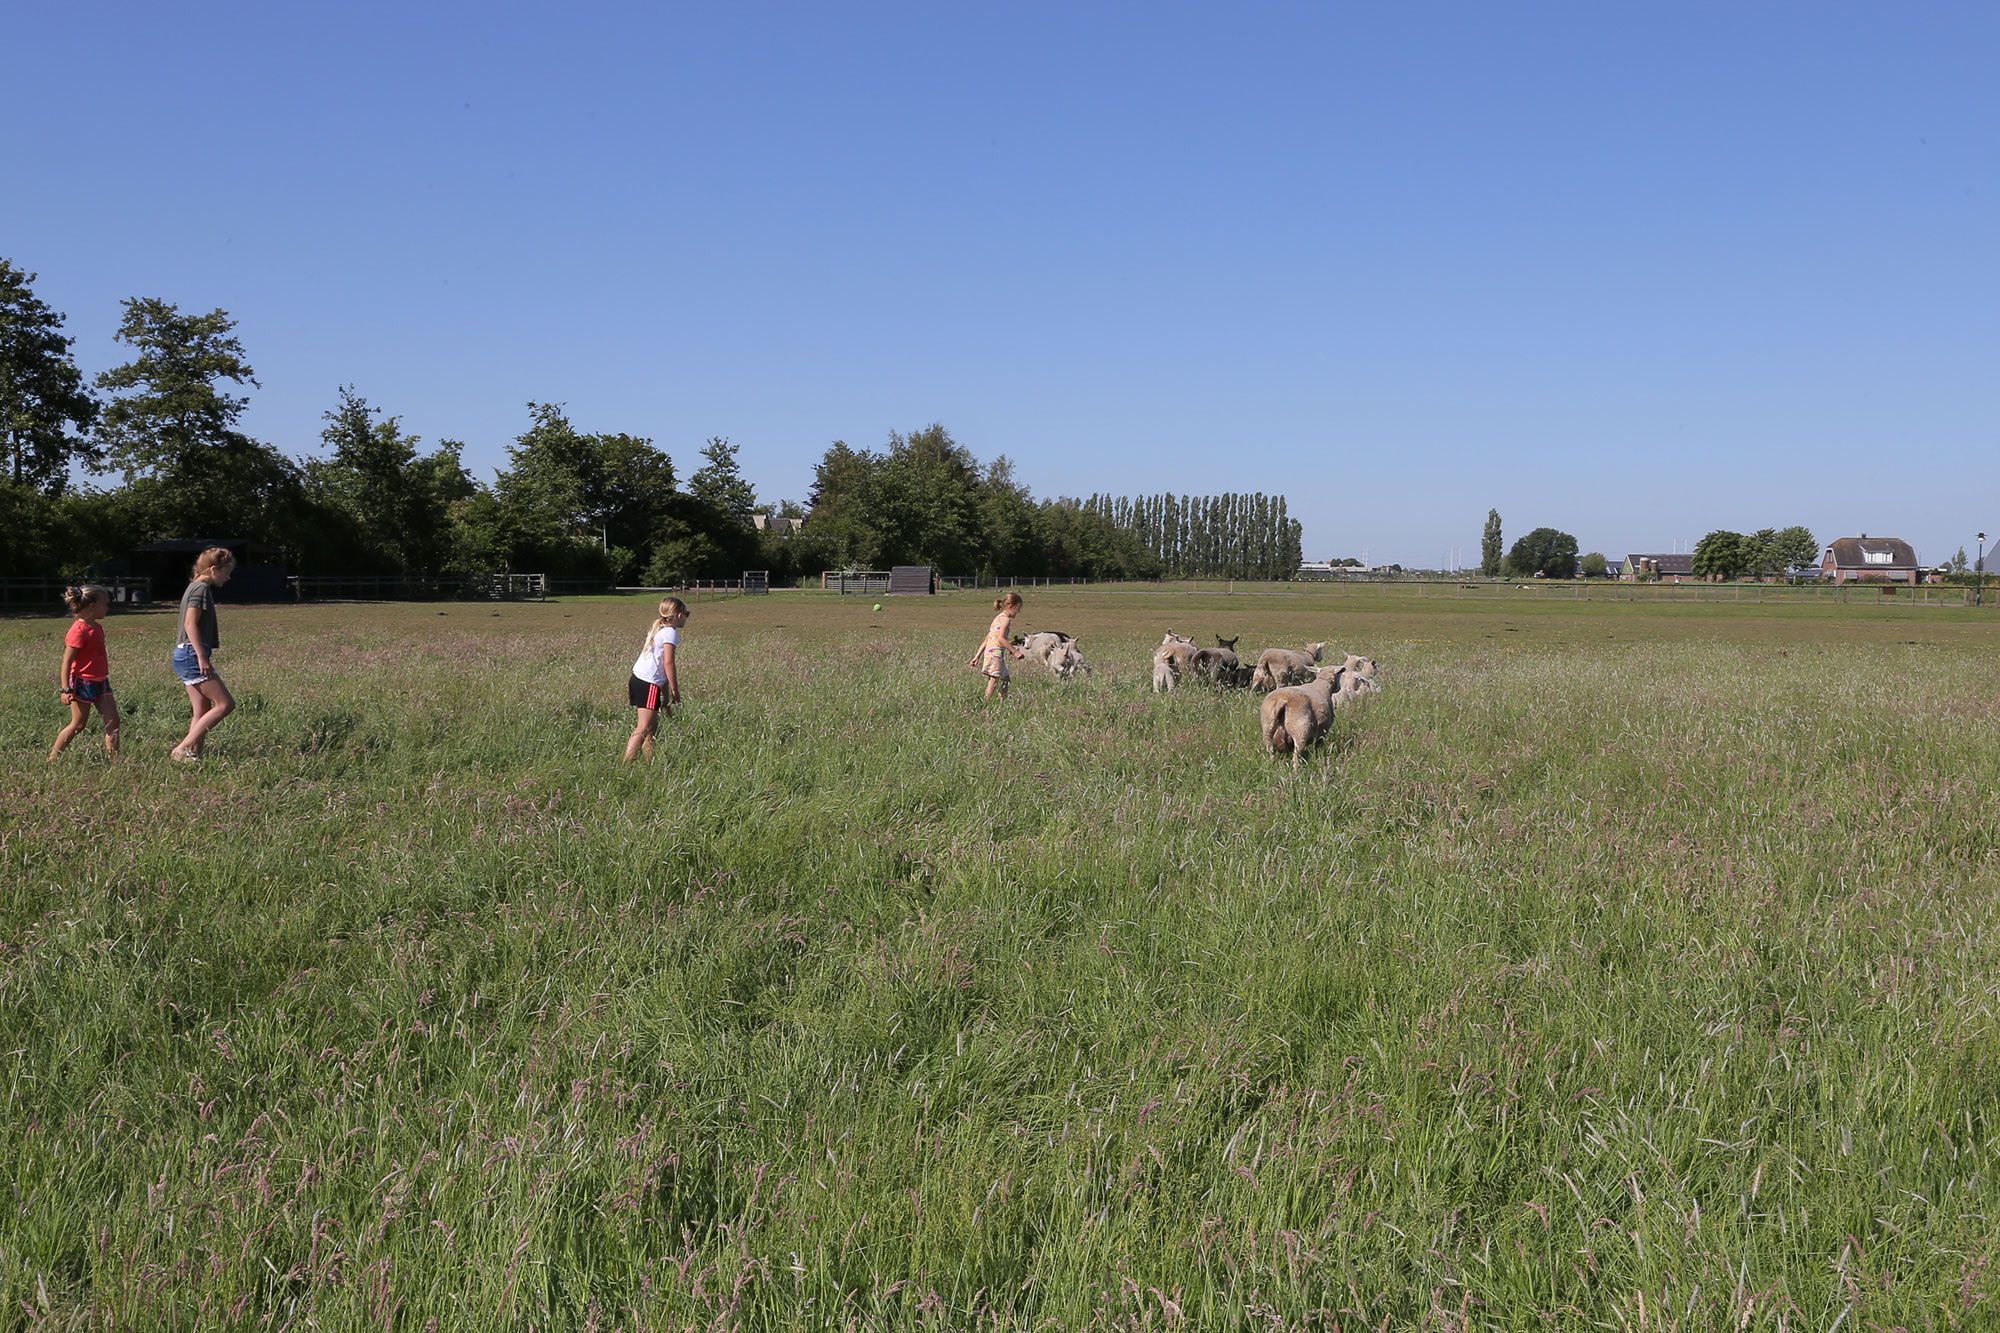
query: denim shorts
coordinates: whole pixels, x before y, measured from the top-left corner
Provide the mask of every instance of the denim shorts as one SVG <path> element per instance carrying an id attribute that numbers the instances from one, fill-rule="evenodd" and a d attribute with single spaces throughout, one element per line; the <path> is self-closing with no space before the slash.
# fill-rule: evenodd
<path id="1" fill-rule="evenodd" d="M 174 648 L 170 661 L 173 672 L 183 684 L 198 685 L 212 678 L 212 652 L 211 657 L 211 672 L 203 673 L 194 645 L 182 642 Z"/>
<path id="2" fill-rule="evenodd" d="M 95 681 L 80 677 L 73 677 L 70 682 L 69 687 L 75 700 L 82 703 L 92 703 L 102 699 L 112 697 L 113 693 L 109 679 Z"/>

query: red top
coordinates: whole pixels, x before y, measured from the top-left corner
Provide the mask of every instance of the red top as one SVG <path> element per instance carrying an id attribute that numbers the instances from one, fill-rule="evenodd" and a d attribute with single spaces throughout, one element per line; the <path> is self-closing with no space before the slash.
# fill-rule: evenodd
<path id="1" fill-rule="evenodd" d="M 108 680 L 108 658 L 104 633 L 100 624 L 78 618 L 66 633 L 65 642 L 68 647 L 77 650 L 71 664 L 71 677 L 94 681 Z"/>

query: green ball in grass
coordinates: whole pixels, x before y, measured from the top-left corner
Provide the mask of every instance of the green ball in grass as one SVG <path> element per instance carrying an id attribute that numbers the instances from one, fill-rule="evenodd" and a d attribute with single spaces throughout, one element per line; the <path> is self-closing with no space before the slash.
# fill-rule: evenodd
<path id="1" fill-rule="evenodd" d="M 883 608 L 880 602 L 873 604 L 873 611 L 880 612 Z"/>

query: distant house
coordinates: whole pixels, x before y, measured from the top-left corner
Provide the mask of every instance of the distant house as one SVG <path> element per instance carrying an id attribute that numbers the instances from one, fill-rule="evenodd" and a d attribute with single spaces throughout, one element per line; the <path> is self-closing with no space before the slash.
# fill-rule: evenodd
<path id="1" fill-rule="evenodd" d="M 1627 554 L 1617 571 L 1617 577 L 1626 581 L 1636 581 L 1642 579 L 1656 579 L 1669 582 L 1691 581 L 1694 577 L 1692 566 L 1693 558 L 1692 553 L 1670 554 L 1635 554 Z"/>
<path id="2" fill-rule="evenodd" d="M 753 527 L 759 531 L 770 531 L 778 535 L 789 536 L 802 532 L 806 522 L 802 517 L 787 517 L 761 513 L 752 515 Z"/>
<path id="3" fill-rule="evenodd" d="M 1860 582 L 1888 582 L 1914 585 L 1919 582 L 1921 571 L 1912 545 L 1898 538 L 1862 536 L 1837 539 L 1828 546 L 1820 564 L 1824 576 L 1837 583 Z"/>

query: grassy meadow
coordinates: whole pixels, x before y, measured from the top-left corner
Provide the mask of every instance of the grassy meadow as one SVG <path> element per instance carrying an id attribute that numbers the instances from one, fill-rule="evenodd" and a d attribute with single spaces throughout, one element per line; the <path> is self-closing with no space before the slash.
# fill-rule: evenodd
<path id="1" fill-rule="evenodd" d="M 1271 596 L 1031 590 L 1020 626 L 1077 632 L 1096 674 L 1063 686 L 1021 665 L 1010 701 L 983 708 L 967 660 L 991 611 L 983 594 L 869 604 L 815 593 L 697 602 L 682 647 L 686 704 L 653 763 L 622 767 L 625 674 L 651 620 L 651 599 L 222 610 L 219 667 L 241 700 L 197 767 L 168 762 L 187 704 L 166 668 L 172 610 L 106 621 L 127 754 L 109 763 L 93 730 L 50 766 L 62 619 L 0 620 L 0 1324 L 26 1328 L 1909 1330 L 2000 1328 L 2000 853 L 1992 613 L 1901 604 L 1679 605 L 1333 588 Z M 1146 657 L 1166 628 L 1263 647 L 1321 638 L 1380 659 L 1384 684 L 1296 774 L 1262 753 L 1253 695 L 1150 694 Z"/>

